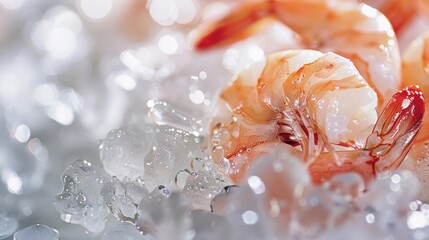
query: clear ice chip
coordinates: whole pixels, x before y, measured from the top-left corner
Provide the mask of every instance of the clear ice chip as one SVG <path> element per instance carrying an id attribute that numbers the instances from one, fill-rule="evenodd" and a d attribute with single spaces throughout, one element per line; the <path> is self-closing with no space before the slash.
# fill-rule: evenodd
<path id="1" fill-rule="evenodd" d="M 186 184 L 183 190 L 183 194 L 191 201 L 194 209 L 200 209 L 208 211 L 212 210 L 211 209 L 211 203 L 212 199 L 222 191 L 226 184 L 218 179 L 217 179 L 210 173 L 201 169 L 200 171 L 191 173 L 187 179 Z"/>
<path id="2" fill-rule="evenodd" d="M 154 132 L 152 128 L 148 127 L 141 128 L 135 127 L 123 127 L 125 128 L 111 130 L 107 135 L 100 147 L 100 157 L 103 164 L 104 168 L 111 176 L 115 176 L 122 180 L 125 178 L 133 180 L 143 176 L 145 167 L 144 160 L 145 157 L 151 149 L 154 136 Z"/>
<path id="3" fill-rule="evenodd" d="M 161 101 L 152 101 L 150 105 L 149 116 L 156 124 L 161 125 L 169 125 L 183 130 L 189 132 L 197 132 L 195 133 L 203 132 L 204 126 L 201 120 L 197 119 L 186 114 L 178 110 L 173 106 L 165 102 Z"/>
<path id="4" fill-rule="evenodd" d="M 162 186 L 154 189 L 149 198 L 144 198 L 139 205 L 139 219 L 136 223 L 139 229 L 159 240 L 180 239 L 186 239 L 189 230 L 191 226 L 191 221 L 188 213 L 189 211 L 189 206 L 187 200 L 178 192 L 174 192 L 170 194 L 168 190 Z"/>
<path id="5" fill-rule="evenodd" d="M 84 227 L 90 232 L 97 233 L 104 229 L 106 218 L 108 215 L 108 209 L 104 202 L 103 197 L 99 194 L 103 185 L 108 179 L 107 174 L 98 170 L 89 162 L 85 160 L 76 160 L 75 162 L 68 166 L 62 176 L 63 187 L 63 191 L 54 197 L 54 205 L 61 215 L 61 219 L 66 222 L 82 225 Z"/>
<path id="6" fill-rule="evenodd" d="M 131 181 L 121 182 L 117 178 L 113 177 L 111 181 L 104 183 L 104 184 L 101 190 L 101 194 L 105 202 L 110 209 L 113 215 L 114 215 L 120 219 L 128 218 L 133 220 L 136 216 L 137 212 L 137 207 L 143 198 L 148 196 L 149 192 L 139 183 L 135 181 Z"/>

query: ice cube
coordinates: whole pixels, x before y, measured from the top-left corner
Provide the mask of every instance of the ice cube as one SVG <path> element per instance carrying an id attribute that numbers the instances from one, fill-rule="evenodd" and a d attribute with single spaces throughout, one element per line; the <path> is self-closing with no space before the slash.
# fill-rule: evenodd
<path id="1" fill-rule="evenodd" d="M 269 214 L 272 217 L 279 223 L 283 224 L 291 221 L 295 209 L 297 209 L 300 200 L 304 194 L 304 191 L 307 186 L 311 185 L 309 173 L 300 159 L 288 153 L 289 150 L 283 149 L 284 151 L 256 159 L 254 164 L 249 170 L 246 181 L 243 187 L 250 188 L 255 195 L 258 199 L 263 198 L 265 202 L 270 203 Z M 246 201 L 246 194 L 242 197 L 242 201 Z"/>
<path id="2" fill-rule="evenodd" d="M 360 196 L 363 192 L 365 187 L 364 182 L 361 176 L 356 173 L 346 173 L 344 174 L 340 174 L 335 176 L 328 182 L 326 182 L 326 187 L 328 188 L 332 191 L 340 194 L 344 196 L 349 200 L 355 199 L 356 198 Z"/>
<path id="3" fill-rule="evenodd" d="M 60 239 L 60 235 L 58 231 L 57 230 L 45 225 L 41 224 L 36 224 L 25 228 L 18 231 L 14 234 L 14 240 L 30 240 L 28 239 L 35 240 L 58 240 Z"/>
<path id="4" fill-rule="evenodd" d="M 107 135 L 100 147 L 100 154 L 101 160 L 106 171 L 113 176 L 117 177 L 121 180 L 125 178 L 134 180 L 140 177 L 143 177 L 145 170 L 144 158 L 152 148 L 152 143 L 154 136 L 154 132 L 152 128 L 147 126 L 141 128 L 133 126 L 111 130 Z"/>
<path id="5" fill-rule="evenodd" d="M 400 208 L 408 208 L 409 203 L 411 203 L 420 191 L 419 180 L 410 172 L 406 170 L 394 173 L 388 172 L 382 173 L 377 176 L 377 180 L 373 183 L 368 191 L 360 200 L 360 204 L 362 204 L 362 207 L 370 206 L 380 211 L 389 210 Z"/>
<path id="6" fill-rule="evenodd" d="M 309 175 L 305 167 L 300 160 L 291 155 L 287 155 L 277 152 L 277 153 L 265 156 L 255 160 L 242 184 L 227 195 L 227 205 L 223 211 L 227 213 L 225 223 L 219 227 L 228 233 L 223 234 L 218 232 L 213 233 L 214 239 L 283 239 L 288 237 L 293 227 L 293 220 L 297 213 L 295 210 L 299 207 L 299 201 L 304 194 L 304 190 L 306 186 L 311 184 Z"/>
<path id="7" fill-rule="evenodd" d="M 163 101 L 152 101 L 147 102 L 150 107 L 149 111 L 149 115 L 154 122 L 159 125 L 169 125 L 191 133 L 194 132 L 197 134 L 203 132 L 204 128 L 202 121 L 188 115 L 176 109 L 171 105 Z"/>
<path id="8" fill-rule="evenodd" d="M 346 239 L 351 240 L 374 239 L 390 239 L 385 236 L 373 225 L 368 224 L 365 220 L 360 219 L 356 219 L 353 221 L 346 222 L 338 227 L 329 231 L 323 233 L 314 239 L 321 240 L 342 240 Z M 395 237 L 391 239 L 396 239 Z"/>
<path id="9" fill-rule="evenodd" d="M 103 198 L 100 194 L 102 186 L 107 180 L 108 178 L 107 174 L 97 169 L 89 162 L 85 160 L 76 160 L 75 162 L 68 166 L 62 176 L 63 187 L 63 191 L 54 197 L 54 204 L 56 208 L 60 213 L 63 221 L 81 225 L 91 232 L 98 233 L 104 229 L 106 218 L 108 215 L 108 209 L 104 202 Z"/>
<path id="10" fill-rule="evenodd" d="M 174 192 L 167 196 L 164 188 L 156 188 L 148 199 L 143 199 L 139 206 L 139 219 L 136 224 L 142 232 L 149 234 L 155 238 L 160 240 L 179 239 L 187 239 L 189 228 L 190 230 L 191 222 L 188 214 L 189 210 L 189 205 L 186 199 L 179 192 Z"/>
<path id="11" fill-rule="evenodd" d="M 194 209 L 200 209 L 210 211 L 210 205 L 212 200 L 216 195 L 222 191 L 226 184 L 218 179 L 217 179 L 210 173 L 206 171 L 202 170 L 200 171 L 191 173 L 186 182 L 186 184 L 183 190 L 183 194 L 190 200 L 192 204 Z"/>
<path id="12" fill-rule="evenodd" d="M 0 213 L 0 239 L 2 239 L 6 238 L 12 234 L 14 233 L 18 226 L 18 224 L 16 220 L 15 219 L 8 216 Z"/>
<path id="13" fill-rule="evenodd" d="M 116 226 L 112 229 L 109 230 L 103 235 L 102 240 L 144 240 L 149 239 L 143 235 L 139 230 L 137 230 L 136 226 L 128 222 L 124 222 Z"/>
<path id="14" fill-rule="evenodd" d="M 426 157 L 421 157 L 416 160 L 418 161 L 408 161 L 408 163 L 412 163 L 414 164 L 413 168 L 411 168 L 416 175 L 416 176 L 419 180 L 421 187 L 419 197 L 419 199 L 424 200 L 429 200 L 429 176 L 428 172 L 429 168 L 429 157 L 425 156 Z M 425 146 L 429 146 L 429 145 L 425 145 Z"/>
<path id="15" fill-rule="evenodd" d="M 145 159 L 145 173 L 144 178 L 146 187 L 150 190 L 159 185 L 163 185 L 169 187 L 169 188 L 176 187 L 175 183 L 175 179 L 178 173 L 179 172 L 190 168 L 190 164 L 193 154 L 200 151 L 200 146 L 198 141 L 196 141 L 197 138 L 191 134 L 168 126 L 157 127 L 155 137 L 152 148 Z"/>
<path id="16" fill-rule="evenodd" d="M 295 232 L 295 236 L 308 237 L 314 237 L 324 232 L 335 228 L 350 219 L 353 212 L 353 205 L 348 200 L 348 196 L 337 192 L 333 192 L 323 187 L 315 187 L 308 189 L 300 201 L 299 207 L 296 211 L 296 215 L 292 223 L 300 230 Z"/>
<path id="17" fill-rule="evenodd" d="M 420 189 L 418 179 L 413 176 L 411 172 L 406 170 L 398 172 L 387 172 L 379 174 L 376 179 L 369 189 L 357 202 L 364 211 L 361 212 L 361 219 L 365 219 L 369 223 L 381 234 L 383 234 L 383 239 L 412 239 L 412 234 L 407 224 L 407 214 L 403 213 L 409 210 L 410 205 L 417 195 Z"/>
<path id="18" fill-rule="evenodd" d="M 228 214 L 227 207 L 230 202 L 232 192 L 236 191 L 239 187 L 240 186 L 234 185 L 228 185 L 222 189 L 222 191 L 213 198 L 210 205 L 211 211 L 212 212 L 218 215 L 224 215 Z"/>
<path id="19" fill-rule="evenodd" d="M 100 193 L 102 195 L 105 202 L 115 216 L 121 219 L 127 218 L 134 219 L 137 213 L 137 207 L 143 198 L 149 195 L 149 192 L 139 183 L 135 181 L 130 181 L 120 182 L 117 178 L 113 177 L 111 181 L 104 183 Z"/>

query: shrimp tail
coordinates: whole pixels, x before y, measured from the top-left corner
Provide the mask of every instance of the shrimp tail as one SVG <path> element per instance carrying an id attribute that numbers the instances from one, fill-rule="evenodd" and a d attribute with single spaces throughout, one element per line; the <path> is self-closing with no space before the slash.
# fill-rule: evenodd
<path id="1" fill-rule="evenodd" d="M 402 162 L 412 145 L 422 124 L 422 119 L 425 109 L 424 110 L 425 102 L 422 93 L 418 87 L 411 86 L 394 94 L 382 112 L 375 125 L 372 133 L 367 139 L 365 148 L 352 151 L 337 151 L 336 153 L 342 164 L 338 164 L 332 156 L 332 152 L 326 152 L 321 154 L 318 159 L 309 166 L 313 182 L 319 184 L 331 178 L 336 174 L 350 172 L 356 172 L 362 176 L 367 187 L 371 183 L 378 173 L 397 168 Z"/>
<path id="2" fill-rule="evenodd" d="M 272 4 L 268 1 L 255 0 L 253 1 L 249 1 L 233 9 L 228 15 L 221 19 L 205 26 L 198 30 L 197 38 L 195 41 L 194 46 L 196 50 L 204 50 L 212 47 L 224 45 L 242 40 L 252 35 L 266 25 L 267 21 L 272 21 L 268 18 L 272 12 L 271 8 Z"/>
<path id="3" fill-rule="evenodd" d="M 379 157 L 374 166 L 375 172 L 382 172 L 387 170 L 396 168 L 400 165 L 413 144 L 420 129 L 425 109 L 425 102 L 422 91 L 416 86 L 410 86 L 394 94 L 380 115 L 374 127 L 373 132 L 367 139 L 365 149 L 371 150 L 371 156 Z"/>

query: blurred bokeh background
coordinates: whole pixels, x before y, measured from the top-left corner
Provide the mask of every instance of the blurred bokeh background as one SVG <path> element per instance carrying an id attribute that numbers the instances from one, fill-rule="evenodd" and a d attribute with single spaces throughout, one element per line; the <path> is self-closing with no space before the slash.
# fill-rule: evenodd
<path id="1" fill-rule="evenodd" d="M 9 232 L 37 223 L 45 224 L 60 231 L 61 239 L 101 239 L 101 235 L 95 236 L 88 233 L 80 226 L 63 222 L 53 204 L 53 197 L 62 190 L 61 175 L 67 165 L 77 159 L 87 159 L 99 165 L 99 143 L 110 130 L 128 124 L 136 124 L 145 120 L 147 112 L 146 102 L 150 99 L 162 99 L 175 102 L 175 106 L 195 116 L 204 117 L 221 82 L 227 82 L 229 73 L 220 64 L 208 59 L 221 59 L 221 54 L 216 52 L 200 56 L 197 62 L 189 44 L 188 34 L 204 17 L 210 17 L 226 10 L 227 5 L 219 1 L 167 0 L 145 1 L 141 0 L 0 0 L 0 212 L 4 218 L 17 223 L 9 225 Z M 117 220 L 112 217 L 107 226 L 116 224 Z M 213 71 L 219 79 L 213 79 Z"/>
<path id="2" fill-rule="evenodd" d="M 44 224 L 58 230 L 63 240 L 74 239 L 101 239 L 102 233 L 98 235 L 87 233 L 83 227 L 63 222 L 53 204 L 53 197 L 62 191 L 61 175 L 66 167 L 76 159 L 85 159 L 99 166 L 99 144 L 109 131 L 130 124 L 138 124 L 147 121 L 148 105 L 153 100 L 161 100 L 171 104 L 179 111 L 207 123 L 218 92 L 227 84 L 232 75 L 250 63 L 263 58 L 265 53 L 288 47 L 293 48 L 294 36 L 291 31 L 279 24 L 274 24 L 247 40 L 231 46 L 201 53 L 192 50 L 192 33 L 200 23 L 227 12 L 233 1 L 187 0 L 17 0 L 0 0 L 0 238 L 13 239 L 10 235 L 15 231 L 37 223 Z M 119 222 L 111 215 L 106 226 L 115 226 Z"/>

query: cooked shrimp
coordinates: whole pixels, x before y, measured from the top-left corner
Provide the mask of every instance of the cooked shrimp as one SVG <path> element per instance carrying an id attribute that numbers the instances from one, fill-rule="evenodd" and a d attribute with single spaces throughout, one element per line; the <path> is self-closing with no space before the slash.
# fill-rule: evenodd
<path id="1" fill-rule="evenodd" d="M 400 81 L 400 63 L 399 52 L 394 32 L 389 22 L 384 15 L 369 6 L 352 1 L 336 0 L 252 0 L 245 1 L 225 17 L 216 22 L 209 24 L 198 31 L 195 47 L 200 50 L 215 46 L 229 43 L 243 39 L 254 33 L 266 25 L 267 19 L 274 19 L 283 23 L 299 35 L 304 46 L 326 52 L 331 51 L 351 60 L 368 83 L 376 92 L 378 96 L 379 111 L 386 103 L 385 99 L 389 98 L 399 89 Z"/>
<path id="2" fill-rule="evenodd" d="M 406 50 L 403 55 L 402 63 L 403 71 L 403 82 L 404 86 L 413 84 L 421 86 L 423 94 L 426 98 L 429 97 L 429 33 L 426 33 L 414 40 Z M 427 168 L 425 165 L 423 170 L 417 166 L 422 159 L 428 156 L 429 130 L 429 116 L 427 113 L 423 118 L 422 130 L 418 134 L 416 141 L 407 158 L 405 163 L 406 167 L 414 171 L 421 181 L 423 181 L 422 177 L 427 178 Z M 426 103 L 425 107 L 426 111 L 429 111 L 429 103 Z M 425 197 L 429 197 L 429 195 Z"/>
<path id="3" fill-rule="evenodd" d="M 429 0 L 411 0 L 413 1 L 405 0 L 359 0 L 381 11 L 390 21 L 397 36 L 401 53 L 410 43 L 410 42 L 420 35 L 422 31 L 429 30 Z"/>
<path id="4" fill-rule="evenodd" d="M 119 23 L 121 24 L 120 28 L 125 34 L 133 40 L 140 41 L 140 42 L 146 40 L 150 34 L 151 26 L 151 19 L 149 14 L 147 11 L 147 0 L 132 0 L 125 3 L 125 7 L 124 12 L 121 13 L 122 15 Z"/>
<path id="5" fill-rule="evenodd" d="M 390 21 L 392 25 L 395 32 L 400 32 L 414 17 L 418 11 L 417 5 L 420 0 L 415 0 L 411 1 L 407 0 L 361 0 L 360 2 L 365 3 L 381 11 Z"/>
<path id="6" fill-rule="evenodd" d="M 269 55 L 265 60 L 255 63 L 236 77 L 232 84 L 222 92 L 216 115 L 212 123 L 212 136 L 213 158 L 221 164 L 227 167 L 232 179 L 238 181 L 255 158 L 286 144 L 299 147 L 289 152 L 300 156 L 307 164 L 315 182 L 320 182 L 339 172 L 355 171 L 361 174 L 369 182 L 376 172 L 386 170 L 398 166 L 408 151 L 420 126 L 424 108 L 424 101 L 419 89 L 412 88 L 395 94 L 389 102 L 377 121 L 377 96 L 350 61 L 334 53 L 323 53 L 311 50 L 292 50 Z M 339 147 L 350 151 L 336 151 Z"/>
<path id="7" fill-rule="evenodd" d="M 418 85 L 421 87 L 424 97 L 427 98 L 429 97 L 429 33 L 427 33 L 422 35 L 413 41 L 409 46 L 404 53 L 402 57 L 402 73 L 403 79 L 402 83 L 404 87 L 411 85 Z M 422 129 L 417 138 L 416 143 L 425 141 L 429 139 L 429 116 L 427 113 L 423 119 L 423 124 Z M 429 102 L 425 107 L 429 110 Z"/>

